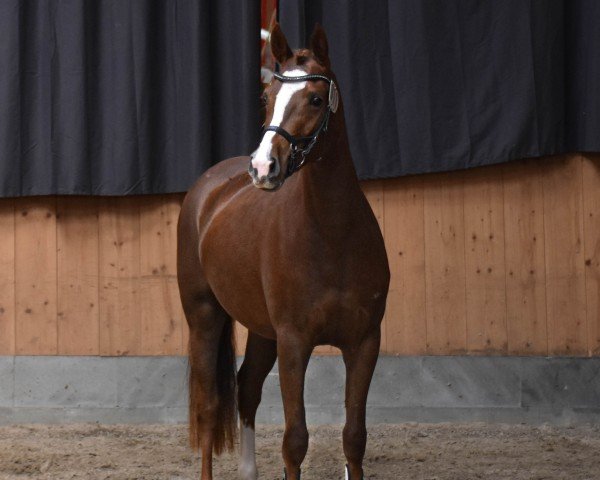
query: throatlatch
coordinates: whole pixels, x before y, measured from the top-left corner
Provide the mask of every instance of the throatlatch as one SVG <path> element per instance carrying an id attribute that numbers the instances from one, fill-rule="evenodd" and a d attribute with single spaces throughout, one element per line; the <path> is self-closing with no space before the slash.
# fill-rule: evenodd
<path id="1" fill-rule="evenodd" d="M 294 77 L 289 77 L 276 72 L 273 77 L 282 83 L 289 82 L 318 81 L 326 81 L 329 85 L 328 102 L 327 109 L 318 127 L 311 135 L 304 137 L 295 137 L 281 127 L 270 125 L 264 128 L 263 135 L 268 131 L 273 131 L 285 138 L 290 144 L 292 151 L 286 174 L 286 178 L 290 176 L 301 168 L 305 164 L 307 156 L 314 146 L 320 133 L 327 131 L 330 114 L 337 111 L 339 104 L 339 93 L 335 82 L 330 78 L 324 75 L 316 74 L 310 74 Z M 296 161 L 299 154 L 301 161 Z"/>

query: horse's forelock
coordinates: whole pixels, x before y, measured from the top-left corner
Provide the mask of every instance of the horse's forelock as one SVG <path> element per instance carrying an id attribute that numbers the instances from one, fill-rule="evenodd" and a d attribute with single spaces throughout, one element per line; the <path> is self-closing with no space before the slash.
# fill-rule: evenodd
<path id="1" fill-rule="evenodd" d="M 310 49 L 299 49 L 294 52 L 293 58 L 289 61 L 288 65 L 295 66 L 303 66 L 311 71 L 306 73 L 325 73 L 326 69 L 319 63 L 314 54 Z"/>

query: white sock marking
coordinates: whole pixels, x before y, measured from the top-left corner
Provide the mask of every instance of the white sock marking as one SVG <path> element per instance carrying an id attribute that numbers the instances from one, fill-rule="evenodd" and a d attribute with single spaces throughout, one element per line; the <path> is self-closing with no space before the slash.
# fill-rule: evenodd
<path id="1" fill-rule="evenodd" d="M 241 480 L 256 480 L 258 477 L 255 455 L 255 430 L 248 425 L 246 425 L 242 422 L 240 433 L 240 448 L 241 452 L 239 468 L 239 472 Z"/>
<path id="2" fill-rule="evenodd" d="M 287 106 L 295 92 L 305 89 L 306 81 L 303 82 L 283 83 L 276 97 L 273 116 L 269 126 L 280 126 L 284 116 Z M 257 150 L 253 153 L 252 166 L 257 169 L 258 174 L 258 178 L 267 176 L 271 162 L 271 158 L 272 140 L 277 133 L 268 130 L 265 134 Z M 283 76 L 296 77 L 306 75 L 304 70 L 298 69 L 284 72 Z"/>

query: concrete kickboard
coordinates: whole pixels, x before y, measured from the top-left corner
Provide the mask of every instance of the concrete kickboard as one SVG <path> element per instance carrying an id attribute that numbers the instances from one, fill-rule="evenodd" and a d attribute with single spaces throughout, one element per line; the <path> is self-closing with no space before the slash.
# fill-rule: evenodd
<path id="1" fill-rule="evenodd" d="M 572 408 L 600 408 L 600 358 L 533 358 L 522 362 L 522 406 L 552 406 L 556 409 L 560 409 L 565 406 Z"/>
<path id="2" fill-rule="evenodd" d="M 503 357 L 441 357 L 423 357 L 420 378 L 424 385 L 422 392 L 423 398 L 423 406 L 432 407 L 446 407 L 450 408 L 461 407 L 518 407 L 520 403 L 520 362 L 519 358 Z"/>
<path id="3" fill-rule="evenodd" d="M 120 368 L 116 369 L 117 377 L 117 406 L 122 407 L 186 407 L 188 400 L 187 380 L 188 382 L 187 357 L 131 357 L 127 363 L 127 368 Z"/>
<path id="4" fill-rule="evenodd" d="M 478 421 L 568 424 L 600 421 L 600 358 L 483 357 L 475 356 L 403 357 L 381 356 L 370 389 L 367 410 L 369 423 L 414 421 L 429 422 L 458 421 Z M 187 357 L 17 357 L 0 357 L 0 424 L 31 422 L 56 422 L 157 423 L 185 422 L 187 417 Z M 309 423 L 338 423 L 344 421 L 345 368 L 341 356 L 312 357 L 306 374 L 305 400 Z M 257 422 L 282 423 L 283 417 L 278 368 L 276 364 L 265 382 Z"/>
<path id="5" fill-rule="evenodd" d="M 43 407 L 101 407 L 105 408 L 117 406 L 117 393 L 116 372 L 118 368 L 118 359 L 106 357 L 30 356 L 16 356 L 15 361 L 15 398 L 14 405 L 26 407 L 36 406 Z"/>
<path id="6" fill-rule="evenodd" d="M 14 369 L 15 357 L 9 356 L 0 356 L 0 407 L 12 407 L 14 402 Z"/>

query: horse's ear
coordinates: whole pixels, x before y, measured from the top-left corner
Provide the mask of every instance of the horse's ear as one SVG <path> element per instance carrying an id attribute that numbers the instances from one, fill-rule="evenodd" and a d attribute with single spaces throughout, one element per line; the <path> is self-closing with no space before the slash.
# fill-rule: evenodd
<path id="1" fill-rule="evenodd" d="M 270 39 L 271 49 L 273 55 L 279 64 L 283 64 L 294 55 L 288 44 L 287 40 L 280 27 L 278 23 L 276 23 L 270 35 Z"/>
<path id="2" fill-rule="evenodd" d="M 329 61 L 328 44 L 327 37 L 325 31 L 322 26 L 318 23 L 316 23 L 312 34 L 310 40 L 310 49 L 312 50 L 315 57 L 323 66 L 329 67 Z"/>

